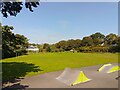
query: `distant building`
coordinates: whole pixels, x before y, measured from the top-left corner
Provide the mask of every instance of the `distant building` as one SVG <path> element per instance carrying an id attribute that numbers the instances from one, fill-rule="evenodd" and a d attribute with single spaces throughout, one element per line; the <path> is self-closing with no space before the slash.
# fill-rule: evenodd
<path id="1" fill-rule="evenodd" d="M 36 46 L 32 46 L 32 45 L 27 48 L 28 53 L 30 51 L 35 52 L 39 52 L 39 48 Z"/>
<path id="2" fill-rule="evenodd" d="M 103 46 L 104 46 L 104 42 L 100 45 Z"/>

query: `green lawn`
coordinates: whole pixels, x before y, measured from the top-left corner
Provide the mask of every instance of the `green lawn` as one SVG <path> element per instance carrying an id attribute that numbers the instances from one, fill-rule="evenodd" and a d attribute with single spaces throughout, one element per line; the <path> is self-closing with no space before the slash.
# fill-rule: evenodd
<path id="1" fill-rule="evenodd" d="M 114 62 L 118 62 L 118 54 L 106 53 L 77 53 L 66 52 L 62 53 L 45 53 L 31 54 L 17 57 L 13 58 L 10 58 L 2 60 L 3 64 L 3 78 L 5 79 L 14 78 L 12 77 L 16 78 L 25 76 L 29 76 L 42 73 L 50 72 L 54 71 L 61 70 L 67 67 L 75 68 L 79 68 L 82 67 L 95 65 L 107 63 Z"/>

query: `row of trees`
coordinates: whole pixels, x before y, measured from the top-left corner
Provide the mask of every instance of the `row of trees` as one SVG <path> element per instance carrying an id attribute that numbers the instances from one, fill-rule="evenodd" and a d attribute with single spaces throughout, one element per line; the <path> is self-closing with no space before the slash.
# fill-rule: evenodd
<path id="1" fill-rule="evenodd" d="M 110 34 L 105 36 L 106 35 L 99 33 L 101 32 L 98 32 L 89 36 L 83 37 L 83 39 L 82 40 L 78 39 L 74 40 L 73 39 L 65 41 L 65 40 L 60 41 L 57 43 L 51 45 L 46 43 L 42 45 L 38 45 L 40 49 L 40 52 L 46 51 L 47 52 L 57 52 L 68 51 L 73 50 L 71 51 L 86 52 L 119 52 L 120 50 L 120 37 L 118 35 L 111 33 Z"/>
<path id="2" fill-rule="evenodd" d="M 28 46 L 28 39 L 24 36 L 19 34 L 15 34 L 11 31 L 14 29 L 12 26 L 6 26 L 8 25 L 4 26 L 0 26 L 2 29 L 2 58 L 7 58 L 16 56 L 26 54 L 27 53 L 26 49 Z"/>

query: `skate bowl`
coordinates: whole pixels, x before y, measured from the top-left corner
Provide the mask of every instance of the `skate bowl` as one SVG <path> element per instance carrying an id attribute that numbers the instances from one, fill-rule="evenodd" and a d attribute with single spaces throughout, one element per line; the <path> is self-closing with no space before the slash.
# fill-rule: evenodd
<path id="1" fill-rule="evenodd" d="M 75 70 L 73 70 L 69 68 L 65 68 L 65 70 L 56 78 L 57 80 L 70 86 L 71 86 L 81 83 L 87 82 L 91 80 L 92 79 L 87 78 L 87 77 L 84 73 L 83 71 Z"/>

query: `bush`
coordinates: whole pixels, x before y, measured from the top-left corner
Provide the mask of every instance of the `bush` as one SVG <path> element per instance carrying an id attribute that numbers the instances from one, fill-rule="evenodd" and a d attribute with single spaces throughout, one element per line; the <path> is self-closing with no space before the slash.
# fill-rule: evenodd
<path id="1" fill-rule="evenodd" d="M 104 47 L 101 46 L 97 47 L 93 47 L 92 50 L 94 52 L 108 52 L 109 51 L 109 47 Z"/>
<path id="2" fill-rule="evenodd" d="M 120 52 L 120 46 L 112 46 L 109 48 L 109 52 L 114 52 L 112 53 L 119 52 Z"/>
<path id="3" fill-rule="evenodd" d="M 99 46 L 95 47 L 80 47 L 78 50 L 78 52 L 108 52 L 109 51 L 109 47 L 106 47 Z"/>
<path id="4" fill-rule="evenodd" d="M 91 52 L 91 48 L 89 47 L 80 47 L 78 50 L 78 52 Z"/>

